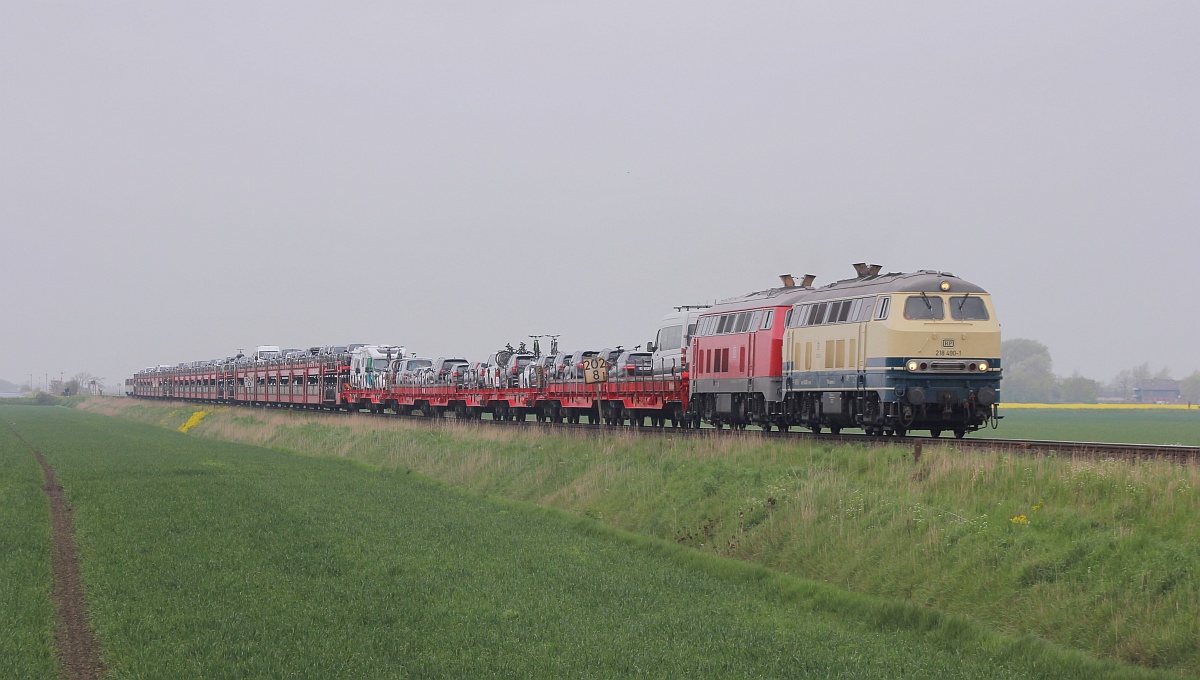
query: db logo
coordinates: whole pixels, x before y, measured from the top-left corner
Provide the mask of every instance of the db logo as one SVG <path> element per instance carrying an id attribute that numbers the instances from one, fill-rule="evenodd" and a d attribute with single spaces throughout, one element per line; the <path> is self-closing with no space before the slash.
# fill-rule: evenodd
<path id="1" fill-rule="evenodd" d="M 955 342 L 954 339 L 947 338 L 942 341 L 943 347 L 947 348 L 951 348 L 955 346 Z"/>

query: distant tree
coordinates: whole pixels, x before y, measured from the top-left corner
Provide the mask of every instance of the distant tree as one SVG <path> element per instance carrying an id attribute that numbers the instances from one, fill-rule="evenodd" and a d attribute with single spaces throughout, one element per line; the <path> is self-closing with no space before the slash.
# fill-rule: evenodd
<path id="1" fill-rule="evenodd" d="M 90 381 L 94 379 L 94 376 L 88 372 L 81 372 L 74 374 L 71 378 L 71 380 L 76 382 L 80 385 L 87 385 Z"/>
<path id="2" fill-rule="evenodd" d="M 1049 349 L 1043 344 L 1034 340 L 1018 338 L 1004 341 L 1001 348 L 1003 375 L 1002 390 L 1003 398 L 1008 402 L 1042 403 L 1052 401 L 1056 398 L 1057 388 Z"/>
<path id="3" fill-rule="evenodd" d="M 1110 385 L 1111 394 L 1116 397 L 1126 400 L 1131 400 L 1133 396 L 1133 390 L 1139 381 L 1149 379 L 1151 374 L 1149 363 L 1144 363 L 1133 368 L 1120 371 L 1113 379 Z"/>
<path id="4" fill-rule="evenodd" d="M 1192 403 L 1200 403 L 1200 370 L 1197 370 L 1187 377 L 1181 380 L 1180 387 L 1182 397 Z"/>
<path id="5" fill-rule="evenodd" d="M 1081 376 L 1077 370 L 1070 377 L 1063 379 L 1060 389 L 1062 402 L 1070 403 L 1095 403 L 1100 391 L 1100 386 L 1098 381 Z"/>
<path id="6" fill-rule="evenodd" d="M 1161 379 L 1168 380 L 1172 379 L 1171 372 L 1169 367 L 1164 366 L 1164 367 L 1154 374 L 1153 377 L 1155 379 Z"/>
<path id="7" fill-rule="evenodd" d="M 1002 342 L 1001 353 L 1005 368 L 1010 361 L 1014 364 L 1036 357 L 1044 357 L 1048 362 L 1050 359 L 1050 352 L 1048 347 L 1042 343 L 1035 340 L 1020 338 L 1007 340 Z"/>
<path id="8" fill-rule="evenodd" d="M 94 381 L 103 387 L 103 379 L 95 376 L 87 372 L 80 372 L 73 375 L 70 380 L 66 383 L 65 388 L 72 395 L 77 395 L 88 390 Z"/>

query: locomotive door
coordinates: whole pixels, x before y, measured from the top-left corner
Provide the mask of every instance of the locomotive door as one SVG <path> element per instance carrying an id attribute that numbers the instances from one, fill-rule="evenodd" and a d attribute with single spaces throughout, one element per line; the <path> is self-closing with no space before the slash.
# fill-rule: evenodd
<path id="1" fill-rule="evenodd" d="M 747 359 L 745 368 L 747 381 L 746 380 L 747 391 L 752 391 L 753 387 L 753 382 L 756 351 L 757 329 L 753 329 L 749 335 L 746 352 L 747 352 Z"/>
<path id="2" fill-rule="evenodd" d="M 857 387 L 863 390 L 866 386 L 866 359 L 868 355 L 867 348 L 869 321 L 869 317 L 867 321 L 861 321 L 858 323 L 857 346 L 854 359 L 856 369 L 857 381 Z"/>

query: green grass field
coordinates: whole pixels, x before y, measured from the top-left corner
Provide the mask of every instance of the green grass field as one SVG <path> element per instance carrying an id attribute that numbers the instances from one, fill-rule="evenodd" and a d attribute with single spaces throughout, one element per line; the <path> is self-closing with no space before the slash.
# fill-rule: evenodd
<path id="1" fill-rule="evenodd" d="M 54 466 L 72 504 L 92 616 L 113 677 L 734 677 L 1054 677 L 1141 676 L 1145 671 L 1106 664 L 1026 637 L 998 637 L 977 624 L 923 608 L 851 594 L 688 547 L 626 533 L 589 518 L 456 491 L 397 466 L 384 469 L 349 461 L 314 458 L 197 437 L 198 430 L 248 416 L 232 412 L 211 416 L 189 434 L 58 408 L 10 407 L 0 411 Z M 192 414 L 163 411 L 158 419 L 176 428 Z M 327 437 L 330 426 L 298 425 L 310 437 Z M 419 448 L 444 435 L 420 431 L 412 441 Z M 37 482 L 25 474 L 19 486 L 26 492 Z M 44 527 L 45 520 L 22 516 L 24 524 Z M 380 442 L 390 433 L 361 433 Z M 44 621 L 30 626 L 44 639 Z"/>
<path id="2" fill-rule="evenodd" d="M 1056 408 L 1050 409 L 1002 408 L 1003 418 L 998 429 L 981 431 L 976 436 L 1024 439 L 1162 444 L 1200 446 L 1200 409 L 1185 410 Z"/>
<path id="3" fill-rule="evenodd" d="M 56 674 L 53 643 L 54 611 L 51 601 L 50 532 L 50 505 L 44 493 L 41 469 L 27 447 L 14 436 L 8 424 L 13 410 L 0 410 L 0 678 L 48 678 Z"/>
<path id="4" fill-rule="evenodd" d="M 211 413 L 190 435 L 235 440 L 321 456 L 343 457 L 388 469 L 411 469 L 476 492 L 552 506 L 705 553 L 734 558 L 847 589 L 971 617 L 1011 635 L 1034 634 L 1078 650 L 1148 666 L 1200 672 L 1200 589 L 1193 564 L 1200 564 L 1200 472 L 1196 467 L 957 451 L 951 441 L 926 446 L 924 458 L 915 464 L 909 449 L 816 446 L 762 441 L 753 436 L 645 439 L 622 435 L 516 433 L 486 426 L 449 425 L 432 430 L 417 422 L 303 414 L 271 410 L 230 409 Z M 176 405 L 110 400 L 85 406 L 175 429 L 194 412 Z"/>

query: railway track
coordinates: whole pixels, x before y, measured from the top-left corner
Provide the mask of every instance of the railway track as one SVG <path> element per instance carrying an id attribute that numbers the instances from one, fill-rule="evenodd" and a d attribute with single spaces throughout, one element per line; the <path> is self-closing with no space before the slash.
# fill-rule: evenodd
<path id="1" fill-rule="evenodd" d="M 870 436 L 863 434 L 844 434 L 814 433 L 806 431 L 770 432 L 757 429 L 735 430 L 719 430 L 714 428 L 688 429 L 640 427 L 625 425 L 584 424 L 576 425 L 541 423 L 534 421 L 467 421 L 472 422 L 490 422 L 494 425 L 527 429 L 557 430 L 569 432 L 592 431 L 597 433 L 616 432 L 641 436 L 660 436 L 664 435 L 694 437 L 719 436 L 739 436 L 769 438 L 789 438 L 835 444 L 849 444 L 865 446 L 891 446 L 916 450 L 931 446 L 946 446 L 961 449 L 1005 452 L 1029 455 L 1127 459 L 1132 460 L 1160 460 L 1183 464 L 1200 463 L 1200 446 L 1137 444 L 1110 442 L 1087 442 L 964 437 L 960 439 L 906 436 L 902 437 Z M 434 426 L 454 419 L 404 417 L 405 422 L 424 422 Z M 362 412 L 358 415 L 396 419 L 396 415 Z"/>

